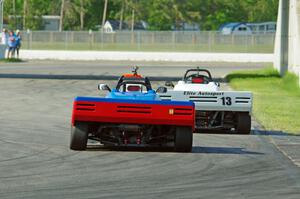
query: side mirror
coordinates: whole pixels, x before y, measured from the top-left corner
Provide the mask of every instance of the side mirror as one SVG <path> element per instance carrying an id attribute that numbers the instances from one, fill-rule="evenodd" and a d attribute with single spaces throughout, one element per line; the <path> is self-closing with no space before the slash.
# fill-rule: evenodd
<path id="1" fill-rule="evenodd" d="M 165 84 L 165 86 L 170 87 L 172 87 L 173 89 L 174 85 L 171 81 L 166 81 Z"/>
<path id="2" fill-rule="evenodd" d="M 166 93 L 167 92 L 167 88 L 165 87 L 157 87 L 159 88 L 155 91 L 158 93 Z"/>
<path id="3" fill-rule="evenodd" d="M 220 87 L 220 83 L 218 82 L 214 83 L 219 87 Z"/>
<path id="4" fill-rule="evenodd" d="M 98 90 L 107 91 L 111 92 L 111 90 L 107 84 L 99 84 L 98 86 Z"/>

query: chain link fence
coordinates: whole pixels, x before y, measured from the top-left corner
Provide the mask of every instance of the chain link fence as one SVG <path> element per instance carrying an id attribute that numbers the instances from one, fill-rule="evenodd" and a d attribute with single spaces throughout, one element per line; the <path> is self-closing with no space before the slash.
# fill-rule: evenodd
<path id="1" fill-rule="evenodd" d="M 129 32 L 125 31 L 109 33 L 86 31 L 66 31 L 62 32 L 46 31 L 29 31 L 25 32 L 22 32 L 22 49 L 57 50 L 90 50 L 113 51 L 145 51 L 180 52 L 227 52 L 250 53 L 273 53 L 275 33 L 260 33 L 241 35 L 236 34 L 224 35 L 218 32 L 208 31 L 193 32 L 167 31 L 139 31 Z"/>

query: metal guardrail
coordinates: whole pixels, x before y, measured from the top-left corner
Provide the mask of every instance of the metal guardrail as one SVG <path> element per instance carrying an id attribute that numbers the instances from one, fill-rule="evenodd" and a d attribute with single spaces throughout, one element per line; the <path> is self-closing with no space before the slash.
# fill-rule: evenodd
<path id="1" fill-rule="evenodd" d="M 47 31 L 28 31 L 26 32 L 22 32 L 22 48 L 25 49 L 61 50 L 93 50 L 136 51 L 150 51 L 183 52 L 236 52 L 245 53 L 249 52 L 258 53 L 273 53 L 275 33 L 262 33 L 239 35 L 238 34 L 224 35 L 218 32 L 208 31 L 189 32 L 173 31 L 125 31 L 110 33 L 86 31 L 65 31 L 61 32 Z"/>

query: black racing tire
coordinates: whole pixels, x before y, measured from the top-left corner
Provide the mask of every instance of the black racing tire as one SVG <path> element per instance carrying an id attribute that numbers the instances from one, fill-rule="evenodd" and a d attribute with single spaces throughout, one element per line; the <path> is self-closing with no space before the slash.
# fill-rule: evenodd
<path id="1" fill-rule="evenodd" d="M 174 143 L 175 141 L 175 147 L 174 147 L 176 152 L 190 152 L 192 151 L 193 139 L 193 132 L 191 127 L 176 127 L 175 138 Z"/>
<path id="2" fill-rule="evenodd" d="M 71 134 L 70 145 L 70 149 L 75 150 L 86 150 L 88 138 L 88 124 L 81 122 L 82 123 L 77 123 L 73 126 L 71 128 Z"/>
<path id="3" fill-rule="evenodd" d="M 251 117 L 248 112 L 239 112 L 241 113 L 237 113 L 237 115 L 236 122 L 237 120 L 236 128 L 236 132 L 239 134 L 250 134 L 251 130 Z"/>

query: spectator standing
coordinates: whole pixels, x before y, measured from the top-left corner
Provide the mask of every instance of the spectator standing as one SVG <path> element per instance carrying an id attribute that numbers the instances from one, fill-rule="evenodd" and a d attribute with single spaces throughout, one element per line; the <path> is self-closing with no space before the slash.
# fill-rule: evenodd
<path id="1" fill-rule="evenodd" d="M 16 44 L 16 37 L 13 31 L 11 31 L 9 32 L 8 43 L 8 57 L 6 58 L 14 58 L 15 54 Z"/>
<path id="2" fill-rule="evenodd" d="M 19 30 L 16 30 L 16 37 L 15 35 L 16 42 L 16 46 L 17 58 L 19 58 L 19 51 L 21 47 L 21 39 L 22 41 L 21 35 Z"/>
<path id="3" fill-rule="evenodd" d="M 8 31 L 4 28 L 2 32 L 1 42 L 2 44 L 7 45 L 8 44 L 8 40 L 9 34 L 8 36 Z"/>
<path id="4" fill-rule="evenodd" d="M 9 35 L 7 29 L 4 28 L 1 35 L 1 44 L 5 45 L 5 50 L 4 57 L 5 57 L 9 56 L 7 55 L 8 45 L 8 39 Z"/>

